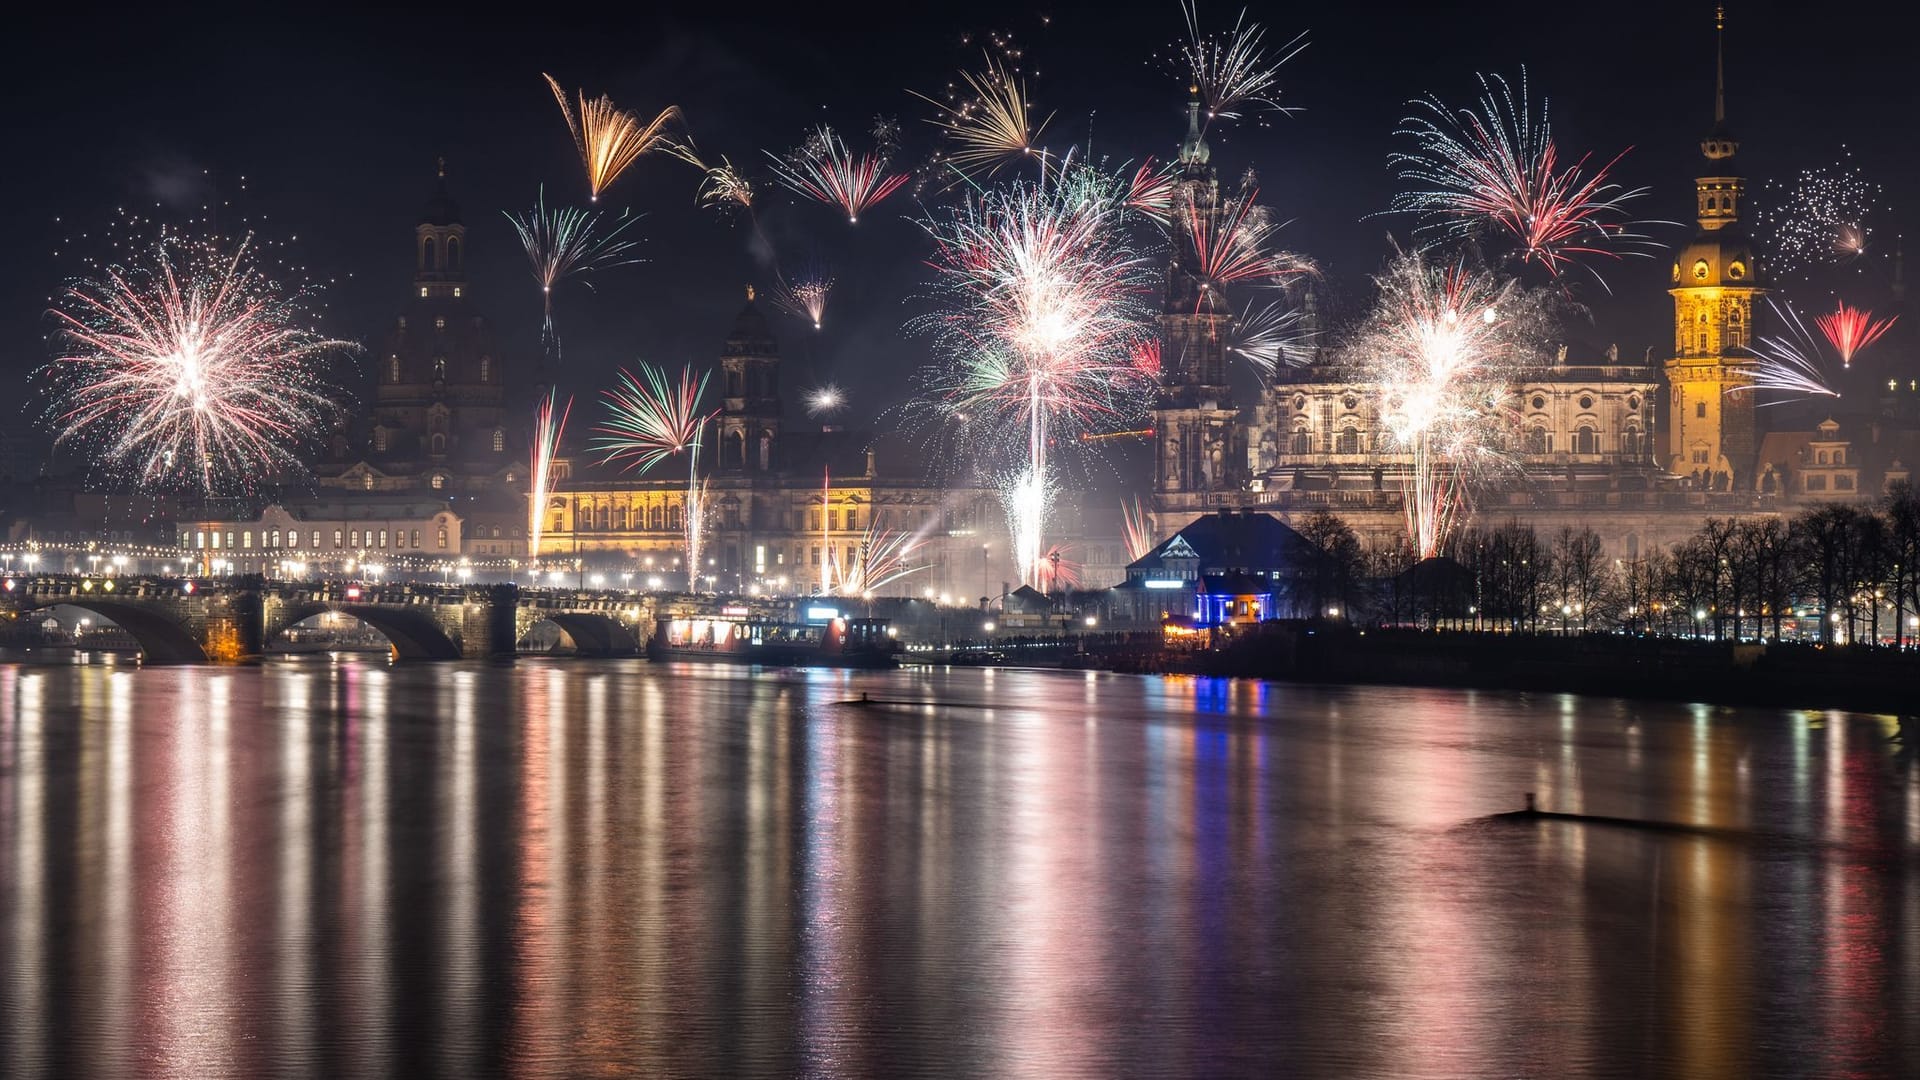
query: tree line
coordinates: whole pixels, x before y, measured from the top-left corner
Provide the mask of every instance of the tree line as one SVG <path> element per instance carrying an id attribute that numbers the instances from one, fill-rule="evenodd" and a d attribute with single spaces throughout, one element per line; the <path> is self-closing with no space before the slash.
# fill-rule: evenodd
<path id="1" fill-rule="evenodd" d="M 1920 494 L 1909 482 L 1899 482 L 1875 503 L 1818 503 L 1790 517 L 1707 518 L 1696 533 L 1666 549 L 1649 550 L 1631 558 L 1604 556 L 1600 537 L 1589 527 L 1565 526 L 1545 536 L 1520 521 L 1459 531 L 1440 557 L 1419 561 L 1404 541 L 1365 543 L 1346 522 L 1330 511 L 1320 510 L 1294 525 L 1322 554 L 1300 584 L 1315 614 L 1366 623 L 1519 632 L 1611 632 L 1708 637 L 1718 640 L 1813 639 L 1828 643 L 1920 645 Z"/>

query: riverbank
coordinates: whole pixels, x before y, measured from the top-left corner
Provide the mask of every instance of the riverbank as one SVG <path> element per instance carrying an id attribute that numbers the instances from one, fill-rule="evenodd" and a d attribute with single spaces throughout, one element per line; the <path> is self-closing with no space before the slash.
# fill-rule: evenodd
<path id="1" fill-rule="evenodd" d="M 1794 644 L 1730 643 L 1606 635 L 1558 636 L 1400 630 L 1360 630 L 1331 625 L 1269 625 L 1215 652 L 1160 653 L 1157 660 L 1135 656 L 1112 665 L 1115 669 L 1253 677 L 1302 682 L 1432 686 L 1565 693 L 1718 704 L 1901 713 L 1920 712 L 1920 653 Z"/>

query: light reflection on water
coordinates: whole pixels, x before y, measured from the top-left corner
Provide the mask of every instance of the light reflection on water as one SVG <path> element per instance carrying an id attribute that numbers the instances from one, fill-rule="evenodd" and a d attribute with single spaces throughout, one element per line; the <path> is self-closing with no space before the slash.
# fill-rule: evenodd
<path id="1" fill-rule="evenodd" d="M 253 669 L 0 668 L 0 1061 L 7 1076 L 1140 1075 L 1915 1075 L 1920 1058 L 1920 782 L 1886 718 L 1431 690 L 1302 687 L 1220 680 L 1009 671 L 763 673 L 625 662 L 420 667 L 298 661 Z M 1531 790 L 1546 808 L 1683 826 L 1665 830 L 1491 820 Z M 876 699 L 940 704 L 842 707 L 864 691 Z"/>

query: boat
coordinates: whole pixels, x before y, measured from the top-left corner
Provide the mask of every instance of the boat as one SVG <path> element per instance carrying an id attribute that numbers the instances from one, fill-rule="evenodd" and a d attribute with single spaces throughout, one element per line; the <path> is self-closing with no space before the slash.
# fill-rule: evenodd
<path id="1" fill-rule="evenodd" d="M 816 622 L 782 622 L 750 615 L 724 614 L 674 615 L 660 617 L 646 648 L 649 659 L 754 664 L 773 666 L 819 666 L 871 668 L 897 668 L 899 647 L 888 619 L 838 617 Z"/>

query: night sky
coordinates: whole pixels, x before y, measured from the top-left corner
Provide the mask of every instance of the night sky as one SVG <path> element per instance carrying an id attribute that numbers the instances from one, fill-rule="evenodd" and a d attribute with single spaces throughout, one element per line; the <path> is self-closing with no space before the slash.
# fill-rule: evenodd
<path id="1" fill-rule="evenodd" d="M 544 181 L 550 202 L 585 202 L 585 179 L 541 71 L 646 114 L 677 103 L 702 154 L 765 171 L 762 150 L 784 151 L 824 119 L 861 144 L 874 115 L 898 118 L 911 164 L 932 148 L 931 107 L 906 91 L 934 91 L 982 54 L 964 35 L 1004 29 L 1023 47 L 1034 107 L 1055 113 L 1044 142 L 1085 145 L 1114 162 L 1172 154 L 1184 130 L 1184 80 L 1161 61 L 1184 29 L 1176 0 L 1126 6 L 1051 5 L 1047 24 L 1022 5 L 900 5 L 853 20 L 829 5 L 681 5 L 657 15 L 640 6 L 526 8 L 510 19 L 447 14 L 338 17 L 261 5 L 219 16 L 162 20 L 100 16 L 12 28 L 5 82 L 10 166 L 0 172 L 9 256 L 0 266 L 0 368 L 23 407 L 10 426 L 38 414 L 27 377 L 45 359 L 46 299 L 74 264 L 52 257 L 56 241 L 104 222 L 117 204 L 229 199 L 329 279 L 327 331 L 376 344 L 404 303 L 414 223 L 442 154 L 468 226 L 475 295 L 502 335 L 509 366 L 531 370 L 538 353 L 539 295 L 501 210 L 527 208 Z M 1285 69 L 1285 100 L 1303 111 L 1209 136 L 1224 182 L 1251 164 L 1291 246 L 1321 261 L 1336 305 L 1356 306 L 1402 220 L 1368 219 L 1394 191 L 1386 160 L 1407 99 L 1426 92 L 1466 105 L 1478 71 L 1528 74 L 1549 97 L 1562 150 L 1610 155 L 1631 145 L 1618 178 L 1652 188 L 1637 213 L 1688 223 L 1654 231 L 1670 245 L 1689 235 L 1698 139 L 1712 121 L 1712 4 L 1486 5 L 1256 5 L 1274 43 L 1308 29 L 1311 45 Z M 1881 219 L 1881 235 L 1902 231 L 1919 199 L 1909 116 L 1915 95 L 1907 47 L 1887 9 L 1827 5 L 1817 17 L 1735 2 L 1728 15 L 1729 113 L 1750 185 L 1837 160 L 1845 143 L 1898 213 Z M 694 206 L 698 171 L 663 155 L 640 160 L 602 201 L 641 212 L 647 263 L 599 275 L 597 293 L 564 283 L 555 302 L 566 349 L 558 380 L 569 391 L 592 394 L 618 363 L 711 361 L 748 284 L 772 278 L 747 229 Z M 795 200 L 766 184 L 761 221 L 788 267 L 821 258 L 838 280 L 824 332 L 777 320 L 792 384 L 832 378 L 853 390 L 851 422 L 865 423 L 904 394 L 928 344 L 900 330 L 926 303 L 925 243 L 911 198 L 898 195 L 852 228 L 831 208 Z M 1625 356 L 1668 347 L 1667 264 L 1660 258 L 1602 265 L 1615 297 L 1586 285 L 1593 349 L 1618 340 Z M 1208 25 L 1229 24 L 1238 8 L 1215 0 L 1201 9 Z"/>

